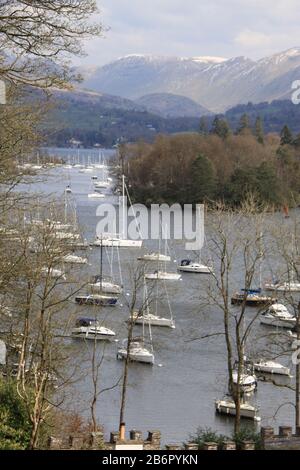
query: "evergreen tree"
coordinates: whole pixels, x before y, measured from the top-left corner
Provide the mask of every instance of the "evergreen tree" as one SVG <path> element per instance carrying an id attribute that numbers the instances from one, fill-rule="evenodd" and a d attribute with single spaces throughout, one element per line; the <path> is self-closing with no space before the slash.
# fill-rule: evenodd
<path id="1" fill-rule="evenodd" d="M 200 119 L 199 129 L 199 133 L 202 135 L 207 135 L 208 133 L 208 127 L 207 118 L 204 116 L 203 115 Z"/>
<path id="2" fill-rule="evenodd" d="M 190 189 L 191 201 L 193 203 L 202 203 L 205 201 L 214 199 L 216 191 L 216 183 L 215 174 L 213 166 L 211 162 L 207 157 L 200 153 L 197 158 L 193 162 L 191 168 L 191 185 Z"/>
<path id="3" fill-rule="evenodd" d="M 260 116 L 259 115 L 256 119 L 255 123 L 254 132 L 256 138 L 259 143 L 264 144 L 264 135 L 263 124 L 262 120 Z"/>
<path id="4" fill-rule="evenodd" d="M 280 145 L 291 145 L 293 142 L 293 137 L 292 133 L 287 125 L 285 125 L 281 131 L 280 136 L 281 138 Z"/>
<path id="5" fill-rule="evenodd" d="M 224 139 L 228 137 L 230 133 L 230 129 L 226 119 L 216 116 L 212 124 L 212 126 L 211 133 L 217 135 L 221 138 Z"/>
<path id="6" fill-rule="evenodd" d="M 245 112 L 241 117 L 239 123 L 238 129 L 237 130 L 237 134 L 242 134 L 249 133 L 250 129 L 250 121 L 248 116 Z"/>

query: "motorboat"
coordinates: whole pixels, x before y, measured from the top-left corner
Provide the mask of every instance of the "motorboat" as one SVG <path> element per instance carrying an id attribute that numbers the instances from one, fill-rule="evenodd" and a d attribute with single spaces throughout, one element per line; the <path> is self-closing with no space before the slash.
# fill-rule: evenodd
<path id="1" fill-rule="evenodd" d="M 254 363 L 254 368 L 259 372 L 264 373 L 281 375 L 290 376 L 290 369 L 280 363 L 270 360 L 262 360 L 262 359 Z"/>
<path id="2" fill-rule="evenodd" d="M 222 399 L 215 401 L 215 408 L 217 413 L 232 416 L 236 416 L 236 406 L 233 400 L 229 396 Z M 241 418 L 251 419 L 255 421 L 261 421 L 261 417 L 259 415 L 259 408 L 246 402 L 240 402 L 240 414 Z"/>
<path id="3" fill-rule="evenodd" d="M 286 307 L 282 304 L 274 303 L 264 312 L 260 316 L 260 323 L 263 324 L 283 328 L 288 328 L 290 329 L 296 326 L 296 317 L 288 311 Z"/>
<path id="4" fill-rule="evenodd" d="M 240 375 L 240 381 L 239 379 L 241 393 L 250 393 L 254 391 L 257 387 L 257 379 L 255 375 L 250 374 L 250 375 L 244 372 L 243 371 Z M 238 380 L 238 371 L 234 370 L 232 374 L 232 377 L 234 386 L 237 386 Z"/>
<path id="5" fill-rule="evenodd" d="M 159 262 L 159 261 L 163 262 L 167 262 L 171 261 L 171 257 L 167 255 L 161 253 L 149 252 L 151 253 L 147 253 L 142 256 L 138 257 L 137 259 L 141 261 L 148 261 Z"/>
<path id="6" fill-rule="evenodd" d="M 213 272 L 213 268 L 200 263 L 191 261 L 191 260 L 186 259 L 181 261 L 181 263 L 177 268 L 178 271 L 192 273 L 212 274 Z"/>
<path id="7" fill-rule="evenodd" d="M 72 337 L 85 339 L 92 340 L 110 340 L 116 336 L 115 332 L 108 328 L 100 324 L 98 320 L 94 318 L 80 317 L 82 318 L 78 318 L 72 330 Z"/>
<path id="8" fill-rule="evenodd" d="M 244 304 L 250 306 L 270 305 L 278 300 L 273 297 L 268 296 L 261 294 L 261 289 L 241 289 L 241 292 L 236 292 L 231 298 L 231 305 L 237 305 Z"/>
<path id="9" fill-rule="evenodd" d="M 80 294 L 75 297 L 75 302 L 81 305 L 87 305 L 104 306 L 102 307 L 110 306 L 114 306 L 116 305 L 118 300 L 117 297 L 101 294 L 94 294 L 88 293 L 86 294 Z"/>
<path id="10" fill-rule="evenodd" d="M 136 339 L 130 342 L 129 351 L 129 359 L 132 361 L 139 362 L 152 365 L 154 364 L 154 356 L 153 351 L 146 348 L 143 340 Z M 128 351 L 126 339 L 122 348 L 118 349 L 117 355 L 117 359 L 123 359 L 127 358 Z"/>

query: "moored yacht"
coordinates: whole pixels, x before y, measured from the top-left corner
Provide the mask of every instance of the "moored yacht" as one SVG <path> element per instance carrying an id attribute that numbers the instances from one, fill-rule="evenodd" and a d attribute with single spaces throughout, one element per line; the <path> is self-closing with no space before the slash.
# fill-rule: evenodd
<path id="1" fill-rule="evenodd" d="M 148 253 L 147 253 L 142 256 L 138 257 L 137 259 L 141 261 L 151 261 L 156 262 L 160 261 L 163 262 L 167 262 L 171 261 L 171 257 L 167 255 L 157 252 L 158 253 L 152 252 Z"/>
<path id="2" fill-rule="evenodd" d="M 215 401 L 215 408 L 217 413 L 226 415 L 235 416 L 236 414 L 236 407 L 234 401 L 230 397 L 226 397 L 222 399 Z M 255 421 L 261 421 L 259 414 L 259 408 L 246 402 L 242 402 L 240 405 L 240 414 L 241 418 L 251 419 Z"/>
<path id="3" fill-rule="evenodd" d="M 282 282 L 278 281 L 274 283 L 267 283 L 264 285 L 264 289 L 268 291 L 287 292 L 300 292 L 300 282 L 293 282 L 295 281 L 287 282 Z"/>
<path id="4" fill-rule="evenodd" d="M 145 347 L 143 339 L 137 338 L 130 342 L 129 351 L 129 359 L 132 361 L 144 363 L 152 365 L 154 364 L 154 355 L 152 349 L 150 350 Z M 127 345 L 127 341 L 125 340 L 123 347 L 118 350 L 117 355 L 117 359 L 123 359 L 127 358 L 128 350 Z"/>
<path id="5" fill-rule="evenodd" d="M 192 273 L 212 274 L 213 272 L 213 268 L 200 263 L 191 261 L 191 260 L 186 259 L 181 261 L 181 263 L 177 268 L 178 271 Z"/>
<path id="6" fill-rule="evenodd" d="M 286 307 L 282 304 L 275 303 L 270 306 L 267 310 L 260 315 L 260 323 L 267 325 L 283 328 L 293 328 L 296 324 L 296 317 L 288 311 Z"/>
<path id="7" fill-rule="evenodd" d="M 281 375 L 290 376 L 290 369 L 280 363 L 270 360 L 262 360 L 262 359 L 254 363 L 254 368 L 259 372 L 264 373 Z"/>
<path id="8" fill-rule="evenodd" d="M 181 279 L 181 275 L 176 273 L 161 271 L 157 270 L 153 272 L 155 273 L 146 273 L 145 275 L 145 279 L 150 280 L 165 280 L 176 281 Z"/>
<path id="9" fill-rule="evenodd" d="M 76 323 L 72 330 L 72 337 L 93 340 L 110 340 L 116 336 L 115 332 L 104 326 L 99 323 L 99 321 L 94 318 L 81 317 L 77 319 Z"/>

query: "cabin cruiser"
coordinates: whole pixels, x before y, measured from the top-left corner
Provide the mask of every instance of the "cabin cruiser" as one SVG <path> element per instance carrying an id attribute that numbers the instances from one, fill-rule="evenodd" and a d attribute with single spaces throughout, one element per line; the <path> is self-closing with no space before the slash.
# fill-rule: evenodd
<path id="1" fill-rule="evenodd" d="M 142 312 L 134 312 L 132 316 L 128 319 L 135 324 L 143 325 L 144 324 L 149 324 L 152 326 L 157 326 L 175 328 L 175 323 L 173 319 L 171 318 L 167 318 L 161 317 L 152 313 L 148 312 L 140 313 Z"/>
<path id="2" fill-rule="evenodd" d="M 213 272 L 213 268 L 200 263 L 191 261 L 192 260 L 185 259 L 183 260 L 182 260 L 180 265 L 177 268 L 178 271 L 191 273 L 195 273 L 212 274 Z"/>

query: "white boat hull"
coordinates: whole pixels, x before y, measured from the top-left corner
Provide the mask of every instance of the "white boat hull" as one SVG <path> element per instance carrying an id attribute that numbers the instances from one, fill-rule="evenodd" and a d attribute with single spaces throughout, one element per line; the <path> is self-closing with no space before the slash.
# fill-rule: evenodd
<path id="1" fill-rule="evenodd" d="M 292 319 L 291 320 L 285 319 L 276 318 L 272 317 L 268 317 L 264 315 L 263 314 L 260 318 L 260 323 L 266 325 L 282 328 L 289 328 L 289 329 L 293 328 L 296 324 L 296 320 Z"/>
<path id="2" fill-rule="evenodd" d="M 131 352 L 129 355 L 130 360 L 135 362 L 139 362 L 149 364 L 154 364 L 154 355 L 151 353 L 145 350 L 145 352 L 143 353 L 135 352 Z M 127 358 L 127 350 L 125 349 L 120 349 L 117 354 L 117 358 L 119 359 L 123 359 Z"/>
<path id="3" fill-rule="evenodd" d="M 235 403 L 230 401 L 224 400 L 216 400 L 215 405 L 216 411 L 221 414 L 233 416 L 237 415 L 236 414 L 236 410 Z M 251 420 L 257 421 L 261 421 L 261 419 L 258 415 L 258 409 L 251 405 L 241 404 L 240 409 L 240 414 L 242 418 L 253 419 Z"/>
<path id="4" fill-rule="evenodd" d="M 93 292 L 99 292 L 111 294 L 121 294 L 122 292 L 122 287 L 116 284 L 111 283 L 103 281 L 101 284 L 100 282 L 94 283 L 90 283 L 89 286 Z"/>
<path id="5" fill-rule="evenodd" d="M 115 333 L 106 329 L 104 329 L 101 333 L 101 329 L 98 330 L 100 331 L 95 331 L 95 329 L 90 329 L 82 327 L 83 328 L 74 328 L 72 331 L 72 337 L 75 338 L 79 338 L 87 340 L 110 340 L 114 338 L 115 337 Z"/>
<path id="6" fill-rule="evenodd" d="M 183 272 L 192 273 L 207 274 L 211 274 L 213 273 L 213 269 L 211 267 L 205 266 L 192 266 L 187 265 L 189 266 L 178 266 L 177 269 L 178 271 Z"/>
<path id="7" fill-rule="evenodd" d="M 173 320 L 171 319 L 160 317 L 153 315 L 145 315 L 141 316 L 135 316 L 133 320 L 135 324 L 141 325 L 145 324 L 149 324 L 152 326 L 157 326 L 164 327 L 175 328 L 175 324 Z"/>
<path id="8" fill-rule="evenodd" d="M 158 254 L 146 254 L 146 255 L 136 258 L 141 261 L 162 262 L 167 262 L 171 261 L 171 257 L 166 255 Z"/>
<path id="9" fill-rule="evenodd" d="M 112 247 L 127 248 L 125 247 L 132 248 L 141 248 L 142 244 L 142 240 L 138 240 L 120 239 L 107 239 L 103 238 L 101 242 L 101 240 L 96 240 L 93 244 L 93 246 L 101 246 L 101 243 L 103 247 Z"/>
<path id="10" fill-rule="evenodd" d="M 172 280 L 174 281 L 182 279 L 180 274 L 163 272 L 160 271 L 156 273 L 151 273 L 145 274 L 145 279 L 152 280 Z"/>
<path id="11" fill-rule="evenodd" d="M 290 369 L 279 364 L 278 365 L 274 364 L 272 367 L 272 365 L 268 365 L 268 363 L 255 363 L 254 366 L 255 370 L 256 370 L 262 373 L 290 376 Z"/>

